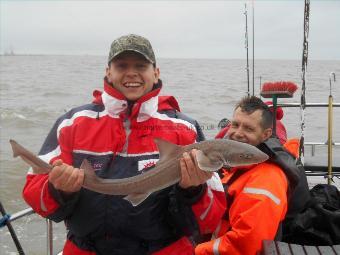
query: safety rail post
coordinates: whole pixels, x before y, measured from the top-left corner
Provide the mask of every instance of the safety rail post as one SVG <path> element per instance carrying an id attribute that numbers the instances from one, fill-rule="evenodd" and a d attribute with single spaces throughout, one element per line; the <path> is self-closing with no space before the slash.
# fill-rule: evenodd
<path id="1" fill-rule="evenodd" d="M 46 219 L 47 233 L 47 253 L 45 254 L 49 255 L 53 255 L 53 228 L 52 221 L 48 219 Z"/>
<path id="2" fill-rule="evenodd" d="M 333 150 L 333 133 L 332 135 L 333 127 L 333 106 L 332 87 L 332 78 L 334 79 L 334 83 L 336 79 L 335 77 L 335 73 L 331 71 L 329 80 L 330 86 L 330 91 L 328 103 L 328 178 L 327 176 L 328 184 L 330 185 L 332 181 L 332 170 Z"/>
<path id="3" fill-rule="evenodd" d="M 313 143 L 312 148 L 312 156 L 315 156 L 315 145 Z"/>

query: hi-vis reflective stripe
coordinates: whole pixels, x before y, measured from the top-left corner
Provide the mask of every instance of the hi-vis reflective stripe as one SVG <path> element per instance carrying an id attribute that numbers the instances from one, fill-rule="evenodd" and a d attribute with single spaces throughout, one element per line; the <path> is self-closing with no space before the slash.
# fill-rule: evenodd
<path id="1" fill-rule="evenodd" d="M 219 250 L 219 246 L 221 239 L 219 238 L 215 240 L 213 246 L 213 254 L 216 255 L 220 255 Z"/>
<path id="2" fill-rule="evenodd" d="M 253 188 L 244 188 L 243 191 L 243 193 L 254 194 L 259 194 L 264 195 L 271 199 L 275 204 L 279 205 L 281 201 L 280 200 L 279 198 L 278 198 L 273 194 L 269 191 L 265 189 Z"/>

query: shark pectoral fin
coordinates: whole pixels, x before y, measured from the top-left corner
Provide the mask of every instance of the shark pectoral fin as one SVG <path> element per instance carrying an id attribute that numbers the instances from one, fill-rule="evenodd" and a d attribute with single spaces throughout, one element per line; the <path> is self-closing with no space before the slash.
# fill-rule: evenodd
<path id="1" fill-rule="evenodd" d="M 183 147 L 169 142 L 165 140 L 158 138 L 154 138 L 154 142 L 155 142 L 158 148 L 160 156 L 159 162 L 166 160 L 166 159 L 175 157 L 179 152 L 181 149 Z"/>
<path id="2" fill-rule="evenodd" d="M 213 172 L 211 171 L 216 171 L 222 167 L 223 166 L 223 162 L 222 160 L 217 158 L 212 160 L 205 154 L 200 150 L 197 150 L 196 153 L 197 162 L 200 169 L 205 170 L 203 171 L 208 171 Z"/>
<path id="3" fill-rule="evenodd" d="M 128 201 L 134 206 L 136 206 L 143 202 L 151 193 L 150 192 L 148 193 L 134 193 L 127 195 L 129 196 L 124 197 L 124 199 Z"/>

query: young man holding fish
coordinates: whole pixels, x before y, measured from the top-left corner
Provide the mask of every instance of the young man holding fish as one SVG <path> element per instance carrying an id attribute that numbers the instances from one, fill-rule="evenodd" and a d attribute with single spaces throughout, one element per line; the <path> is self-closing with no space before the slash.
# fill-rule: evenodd
<path id="1" fill-rule="evenodd" d="M 67 240 L 63 251 L 64 255 L 124 254 L 185 255 L 193 254 L 194 250 L 193 244 L 186 235 L 192 234 L 190 230 L 198 228 L 203 233 L 215 228 L 225 209 L 225 200 L 223 188 L 217 175 L 200 170 L 197 165 L 195 150 L 184 154 L 180 160 L 181 176 L 179 183 L 155 192 L 146 198 L 135 195 L 139 205 L 134 206 L 122 196 L 101 194 L 82 187 L 84 180 L 84 172 L 80 166 L 85 158 L 89 161 L 97 176 L 103 179 L 121 179 L 139 175 L 144 171 L 153 171 L 152 167 L 159 159 L 159 151 L 153 138 L 159 138 L 178 145 L 187 145 L 203 139 L 203 135 L 197 123 L 180 112 L 177 102 L 172 96 L 159 96 L 162 84 L 153 49 L 147 39 L 136 35 L 125 35 L 113 41 L 110 50 L 104 83 L 104 92 L 95 91 L 93 103 L 72 109 L 58 119 L 45 141 L 40 152 L 40 158 L 54 165 L 49 174 L 35 174 L 33 170 L 28 173 L 23 195 L 27 203 L 39 214 L 58 222 L 64 220 L 68 229 Z"/>
<path id="2" fill-rule="evenodd" d="M 225 215 L 216 229 L 210 241 L 198 245 L 195 250 L 195 255 L 255 255 L 261 250 L 262 240 L 268 239 L 273 240 L 277 233 L 280 223 L 285 217 L 287 210 L 287 199 L 288 181 L 285 173 L 279 165 L 275 164 L 270 161 L 245 167 L 236 167 L 223 171 L 223 176 L 222 181 L 225 185 L 227 201 L 227 209 Z M 253 96 L 244 98 L 236 105 L 230 127 L 225 138 L 237 141 L 250 144 L 259 148 L 266 148 L 264 144 L 272 136 L 272 114 L 266 104 L 259 98 Z M 281 146 L 277 139 L 277 143 Z"/>

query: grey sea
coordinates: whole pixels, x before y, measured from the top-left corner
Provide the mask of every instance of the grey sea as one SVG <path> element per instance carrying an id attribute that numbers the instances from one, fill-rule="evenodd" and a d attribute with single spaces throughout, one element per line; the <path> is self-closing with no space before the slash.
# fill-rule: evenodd
<path id="1" fill-rule="evenodd" d="M 38 152 L 47 134 L 57 117 L 73 107 L 92 101 L 92 90 L 102 88 L 106 64 L 106 56 L 0 56 L 0 65 L 0 200 L 9 214 L 28 208 L 21 196 L 28 167 L 22 160 L 12 158 L 9 140 L 13 138 L 34 152 Z M 173 95 L 178 99 L 182 112 L 198 120 L 207 138 L 212 138 L 219 131 L 217 124 L 223 117 L 231 118 L 234 104 L 247 93 L 246 60 L 169 59 L 159 59 L 158 63 L 164 85 L 162 95 Z M 306 77 L 306 103 L 326 103 L 330 92 L 329 79 L 330 72 L 334 72 L 340 77 L 340 61 L 322 61 L 310 60 Z M 286 80 L 293 81 L 301 87 L 301 60 L 256 60 L 255 65 L 255 94 L 259 95 L 261 75 L 261 82 Z M 32 215 L 16 221 L 13 225 L 26 254 L 46 254 L 46 221 L 37 215 Z M 305 112 L 305 141 L 310 142 L 327 142 L 327 108 L 307 108 Z M 300 136 L 300 108 L 286 108 L 283 120 L 290 138 Z M 17 254 L 14 244 L 6 228 L 0 228 L 0 254 Z M 64 223 L 54 224 L 54 251 L 61 250 L 66 234 Z M 333 131 L 333 140 L 340 143 L 340 108 L 334 108 Z M 335 82 L 332 91 L 334 102 L 340 103 L 340 82 Z M 292 99 L 279 100 L 279 102 L 299 102 L 301 90 L 298 90 Z M 326 156 L 325 148 L 317 147 L 316 153 Z M 317 182 L 327 182 L 322 178 L 309 180 L 311 185 Z M 333 157 L 338 159 L 340 150 L 335 148 Z M 335 179 L 336 185 L 340 185 L 339 179 Z M 306 154 L 311 152 L 307 147 Z"/>

